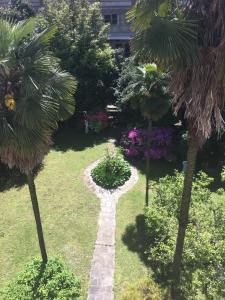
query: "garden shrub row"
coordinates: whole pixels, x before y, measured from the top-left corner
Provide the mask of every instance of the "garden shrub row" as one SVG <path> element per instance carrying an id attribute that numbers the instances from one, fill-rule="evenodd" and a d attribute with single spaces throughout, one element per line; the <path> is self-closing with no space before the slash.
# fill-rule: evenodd
<path id="1" fill-rule="evenodd" d="M 185 299 L 225 299 L 225 233 L 225 208 L 223 199 L 210 191 L 209 186 L 212 181 L 205 173 L 200 172 L 196 177 L 194 181 L 190 214 L 190 219 L 186 235 L 183 259 L 181 285 L 182 291 Z M 161 178 L 154 188 L 155 189 L 154 198 L 152 202 L 145 212 L 145 222 L 147 233 L 149 246 L 146 250 L 150 264 L 154 271 L 158 282 L 170 284 L 169 280 L 176 241 L 179 208 L 183 185 L 183 173 L 176 172 L 174 176 L 168 176 Z M 220 195 L 222 190 L 219 190 Z"/>

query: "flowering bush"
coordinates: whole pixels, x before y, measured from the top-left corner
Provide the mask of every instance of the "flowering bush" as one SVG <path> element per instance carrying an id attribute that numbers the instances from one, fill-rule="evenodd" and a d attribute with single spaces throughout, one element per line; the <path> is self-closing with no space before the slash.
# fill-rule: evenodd
<path id="1" fill-rule="evenodd" d="M 120 141 L 120 144 L 124 150 L 125 155 L 129 157 L 139 157 L 137 156 L 147 157 L 148 155 L 153 159 L 159 159 L 168 156 L 172 152 L 173 148 L 174 128 L 158 127 L 154 127 L 150 133 L 147 129 L 134 128 L 123 134 Z M 149 137 L 151 145 L 148 150 L 147 146 L 147 141 Z"/>
<path id="2" fill-rule="evenodd" d="M 104 112 L 100 112 L 96 113 L 89 113 L 85 115 L 82 121 L 82 125 L 84 128 L 84 122 L 87 121 L 88 121 L 88 125 L 89 129 L 93 130 L 94 131 L 99 132 L 103 129 L 108 127 L 108 115 Z"/>

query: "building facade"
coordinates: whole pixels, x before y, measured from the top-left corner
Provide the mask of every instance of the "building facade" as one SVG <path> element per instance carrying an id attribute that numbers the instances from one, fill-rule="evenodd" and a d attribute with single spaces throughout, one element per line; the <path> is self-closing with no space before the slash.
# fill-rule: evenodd
<path id="1" fill-rule="evenodd" d="M 42 0 L 26 0 L 28 1 L 24 1 L 24 2 L 29 4 L 35 9 L 37 9 L 42 6 L 43 2 Z M 6 7 L 10 5 L 12 1 L 10 0 L 0 0 L 0 6 Z"/>
<path id="2" fill-rule="evenodd" d="M 131 31 L 130 26 L 126 19 L 126 15 L 128 11 L 132 6 L 134 4 L 134 0 L 125 1 L 121 0 L 100 0 L 102 12 L 105 22 L 110 24 L 109 34 L 108 38 L 111 44 L 115 48 L 122 48 L 125 50 L 125 54 L 129 56 L 130 49 L 129 42 L 133 35 Z M 93 3 L 96 0 L 88 0 Z"/>

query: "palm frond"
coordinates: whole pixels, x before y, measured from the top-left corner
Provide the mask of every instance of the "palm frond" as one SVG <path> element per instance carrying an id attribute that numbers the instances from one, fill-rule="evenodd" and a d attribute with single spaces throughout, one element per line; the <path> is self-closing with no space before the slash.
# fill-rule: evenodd
<path id="1" fill-rule="evenodd" d="M 140 29 L 144 30 L 150 26 L 152 20 L 155 16 L 164 17 L 166 16 L 168 11 L 171 6 L 175 6 L 177 1 L 173 0 L 138 0 L 132 8 L 128 11 L 127 16 L 128 21 L 132 23 L 134 30 Z"/>
<path id="2" fill-rule="evenodd" d="M 197 45 L 197 23 L 193 21 L 177 20 L 176 19 L 172 20 L 166 19 L 167 18 L 154 17 L 150 27 L 142 31 L 137 31 L 135 37 L 132 42 L 132 46 L 136 52 L 136 55 L 144 61 L 148 61 L 150 60 L 165 64 L 167 65 L 176 62 L 183 60 L 189 60 L 193 59 L 196 55 Z"/>
<path id="3" fill-rule="evenodd" d="M 74 96 L 76 88 L 76 81 L 74 77 L 60 68 L 59 61 L 49 50 L 49 43 L 56 31 L 56 27 L 54 26 L 38 34 L 34 30 L 35 19 L 17 24 L 10 22 L 0 20 L 0 64 L 0 158 L 11 167 L 16 166 L 23 172 L 29 172 L 43 159 L 44 155 L 48 152 L 51 145 L 51 135 L 57 127 L 57 122 L 64 120 L 73 114 L 74 110 Z M 7 106 L 7 100 L 8 96 L 14 102 L 12 109 Z"/>

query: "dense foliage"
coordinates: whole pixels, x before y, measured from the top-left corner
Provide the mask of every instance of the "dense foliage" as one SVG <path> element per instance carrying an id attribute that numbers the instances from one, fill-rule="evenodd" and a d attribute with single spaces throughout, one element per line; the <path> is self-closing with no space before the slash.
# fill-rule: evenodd
<path id="1" fill-rule="evenodd" d="M 181 281 L 181 286 L 183 293 L 184 299 L 223 299 L 225 296 L 225 287 L 224 283 L 225 273 L 225 211 L 224 202 L 221 197 L 213 195 L 208 187 L 212 180 L 204 173 L 200 172 L 197 176 L 194 181 L 190 214 L 190 219 L 187 230 L 187 236 L 185 242 L 183 262 L 182 267 L 183 271 Z M 167 176 L 160 179 L 158 184 L 156 184 L 154 199 L 150 207 L 145 211 L 145 220 L 149 238 L 150 236 L 148 254 L 149 260 L 159 280 L 169 283 L 168 279 L 170 274 L 176 240 L 178 221 L 179 208 L 183 185 L 183 174 L 176 172 L 174 176 Z"/>
<path id="2" fill-rule="evenodd" d="M 58 126 L 57 122 L 65 120 L 73 114 L 74 110 L 74 94 L 76 90 L 76 81 L 74 77 L 60 68 L 59 61 L 49 50 L 49 44 L 55 33 L 55 27 L 51 27 L 37 34 L 35 31 L 35 19 L 32 18 L 27 21 L 18 24 L 14 21 L 7 21 L 0 18 L 0 30 L 2 34 L 0 36 L 0 58 L 1 62 L 0 75 L 0 152 L 1 160 L 11 168 L 15 166 L 25 173 L 29 172 L 42 161 L 45 154 L 49 151 L 51 144 L 51 135 Z"/>
<path id="3" fill-rule="evenodd" d="M 62 0 L 55 2 L 49 0 L 45 0 L 46 5 L 45 8 L 39 15 L 39 25 L 42 29 L 52 24 L 56 24 L 58 28 L 58 32 L 52 42 L 52 49 L 56 55 L 61 59 L 63 67 L 75 75 L 78 81 L 78 88 L 76 98 L 77 110 L 97 110 L 105 107 L 106 103 L 111 100 L 113 93 L 112 89 L 114 77 L 117 72 L 115 64 L 115 52 L 110 46 L 107 41 L 108 27 L 104 22 L 101 12 L 100 3 L 89 4 L 87 0 L 70 1 Z"/>
<path id="4" fill-rule="evenodd" d="M 93 169 L 91 173 L 92 177 L 95 182 L 95 183 L 104 188 L 109 189 L 114 189 L 118 187 L 123 185 L 130 177 L 131 176 L 131 172 L 129 164 L 119 155 L 117 154 L 107 153 L 103 161 L 102 161 Z"/>
<path id="5" fill-rule="evenodd" d="M 117 95 L 117 104 L 123 109 L 130 107 L 134 109 L 139 110 L 144 117 L 153 121 L 157 121 L 168 112 L 170 104 L 169 101 L 170 97 L 167 88 L 169 77 L 166 73 L 161 72 L 155 64 L 151 64 L 139 65 L 135 62 L 134 58 L 130 57 L 124 64 L 121 73 L 117 82 L 117 86 L 115 92 L 116 97 Z"/>
<path id="6" fill-rule="evenodd" d="M 121 296 L 119 296 L 118 300 L 160 300 L 164 299 L 164 296 L 162 291 L 160 288 L 153 280 L 149 279 L 142 279 L 138 281 L 139 282 L 129 284 L 124 290 Z"/>
<path id="7" fill-rule="evenodd" d="M 58 258 L 51 258 L 45 266 L 40 259 L 34 259 L 31 263 L 27 265 L 24 271 L 19 274 L 16 280 L 9 284 L 7 288 L 1 291 L 0 294 L 3 300 L 30 300 L 37 299 L 42 300 L 47 299 L 49 300 L 78 299 L 80 295 L 80 282 L 78 278 L 70 271 L 68 269 Z"/>
<path id="8" fill-rule="evenodd" d="M 120 145 L 123 147 L 125 155 L 129 157 L 145 157 L 149 156 L 153 159 L 158 159 L 167 157 L 171 156 L 173 149 L 174 132 L 173 128 L 167 127 L 168 128 L 153 127 L 150 133 L 145 129 L 138 128 L 134 128 L 123 134 L 120 140 Z M 150 140 L 150 148 L 147 147 L 147 142 L 149 136 Z"/>
<path id="9" fill-rule="evenodd" d="M 8 8 L 2 7 L 0 7 L 0 18 L 8 19 L 12 20 L 19 21 L 26 19 L 35 15 L 35 12 L 28 3 L 23 2 L 25 1 L 19 0 L 13 0 L 9 2 L 11 2 L 11 4 Z"/>

